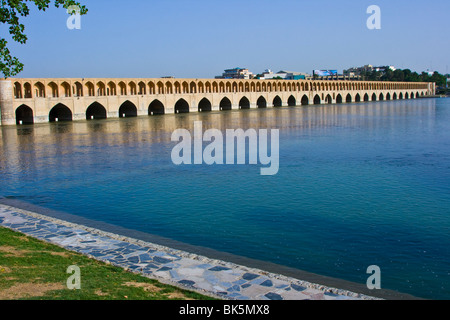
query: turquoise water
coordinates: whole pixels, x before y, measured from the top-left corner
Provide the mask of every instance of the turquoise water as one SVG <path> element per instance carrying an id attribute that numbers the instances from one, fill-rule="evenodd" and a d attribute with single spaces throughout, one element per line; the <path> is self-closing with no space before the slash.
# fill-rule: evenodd
<path id="1" fill-rule="evenodd" d="M 0 196 L 17 198 L 30 203 L 197 245 L 256 259 L 267 261 L 319 274 L 365 284 L 368 277 L 366 270 L 369 265 L 378 265 L 382 272 L 382 287 L 426 298 L 450 300 L 450 99 L 420 99 L 408 101 L 391 101 L 361 104 L 316 106 L 173 115 L 72 123 L 38 124 L 32 126 L 0 128 Z M 179 127 L 193 130 L 194 121 L 203 121 L 204 128 L 229 129 L 280 129 L 280 170 L 276 176 L 260 176 L 260 165 L 232 165 L 214 166 L 200 165 L 174 166 L 171 160 L 171 150 L 177 144 L 170 141 L 172 132 Z"/>

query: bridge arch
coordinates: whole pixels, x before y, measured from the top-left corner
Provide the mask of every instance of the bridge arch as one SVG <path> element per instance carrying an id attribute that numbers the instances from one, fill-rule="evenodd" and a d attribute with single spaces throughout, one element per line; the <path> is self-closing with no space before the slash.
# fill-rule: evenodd
<path id="1" fill-rule="evenodd" d="M 318 105 L 321 104 L 321 100 L 320 96 L 316 94 L 314 98 L 314 105 Z"/>
<path id="2" fill-rule="evenodd" d="M 181 99 L 177 101 L 175 105 L 175 114 L 184 113 L 189 113 L 189 105 L 187 101 L 183 99 Z"/>
<path id="3" fill-rule="evenodd" d="M 327 95 L 325 100 L 327 104 L 332 104 L 333 101 L 331 95 L 329 94 Z"/>
<path id="4" fill-rule="evenodd" d="M 303 95 L 302 99 L 301 100 L 301 105 L 309 105 L 309 100 L 307 96 L 308 95 Z"/>
<path id="5" fill-rule="evenodd" d="M 61 103 L 58 104 L 52 108 L 49 114 L 49 122 L 53 122 L 60 121 L 58 122 L 72 121 L 73 119 L 73 114 L 71 110 L 68 107 Z"/>
<path id="6" fill-rule="evenodd" d="M 291 95 L 288 100 L 288 106 L 293 107 L 297 105 L 295 97 L 292 95 Z"/>
<path id="7" fill-rule="evenodd" d="M 244 96 L 240 101 L 239 104 L 239 108 L 242 109 L 250 109 L 250 102 L 247 97 Z"/>
<path id="8" fill-rule="evenodd" d="M 391 100 L 391 96 L 390 93 L 387 93 L 386 96 L 386 100 L 389 101 Z"/>
<path id="9" fill-rule="evenodd" d="M 225 111 L 232 110 L 232 104 L 230 100 L 226 97 L 224 97 L 221 101 L 219 106 L 221 111 Z"/>
<path id="10" fill-rule="evenodd" d="M 156 99 L 155 100 L 151 102 L 148 108 L 148 114 L 149 116 L 154 115 L 164 115 L 165 113 L 165 108 L 162 102 Z"/>
<path id="11" fill-rule="evenodd" d="M 258 98 L 257 103 L 258 108 L 265 108 L 267 107 L 267 103 L 266 99 L 262 96 Z"/>
<path id="12" fill-rule="evenodd" d="M 376 93 L 373 93 L 372 97 L 372 101 L 377 101 L 378 99 Z"/>
<path id="13" fill-rule="evenodd" d="M 210 101 L 206 98 L 204 98 L 199 102 L 198 111 L 201 112 L 208 112 L 212 111 L 212 105 Z"/>
<path id="14" fill-rule="evenodd" d="M 348 95 L 347 93 L 346 99 L 346 103 L 352 103 L 352 97 L 350 93 Z"/>
<path id="15" fill-rule="evenodd" d="M 369 101 L 369 95 L 366 93 L 364 96 L 364 101 L 367 102 Z"/>
<path id="16" fill-rule="evenodd" d="M 107 112 L 103 105 L 97 102 L 94 102 L 87 108 L 86 113 L 86 119 L 89 120 L 106 119 L 107 117 Z"/>
<path id="17" fill-rule="evenodd" d="M 276 107 L 280 107 L 282 106 L 282 102 L 281 98 L 277 95 L 274 99 L 273 102 L 273 106 Z"/>
<path id="18" fill-rule="evenodd" d="M 355 102 L 359 103 L 360 101 L 361 103 L 361 97 L 359 93 L 357 93 L 355 97 Z"/>
<path id="19" fill-rule="evenodd" d="M 336 98 L 336 102 L 337 104 L 341 104 L 343 103 L 343 99 L 341 94 L 338 94 Z"/>
<path id="20" fill-rule="evenodd" d="M 24 104 L 17 108 L 15 112 L 16 116 L 16 124 L 18 125 L 22 124 L 25 125 L 34 124 L 34 117 L 33 110 L 28 106 Z"/>
<path id="21" fill-rule="evenodd" d="M 137 109 L 134 103 L 133 103 L 128 100 L 127 100 L 120 106 L 119 111 L 119 117 L 122 118 L 133 117 L 137 117 Z"/>

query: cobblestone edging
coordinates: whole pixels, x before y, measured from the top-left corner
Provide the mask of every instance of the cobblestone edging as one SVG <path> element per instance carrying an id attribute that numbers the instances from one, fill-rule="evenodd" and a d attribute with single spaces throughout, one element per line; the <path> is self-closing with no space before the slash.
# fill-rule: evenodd
<path id="1" fill-rule="evenodd" d="M 83 254 L 94 259 L 105 262 L 162 282 L 222 299 L 237 300 L 379 300 L 376 298 L 344 290 L 323 286 L 280 275 L 219 260 L 210 259 L 206 257 L 114 234 L 64 221 L 27 211 L 0 204 L 0 225 L 38 239 L 55 244 L 66 249 Z"/>

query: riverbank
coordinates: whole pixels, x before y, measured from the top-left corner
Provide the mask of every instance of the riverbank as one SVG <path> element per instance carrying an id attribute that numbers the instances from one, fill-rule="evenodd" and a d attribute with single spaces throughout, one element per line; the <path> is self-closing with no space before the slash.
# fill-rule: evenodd
<path id="1" fill-rule="evenodd" d="M 209 258 L 195 254 L 178 250 L 115 234 L 53 218 L 32 212 L 5 205 L 0 205 L 0 226 L 20 232 L 37 239 L 51 243 L 68 250 L 79 253 L 94 259 L 152 279 L 157 280 L 164 284 L 173 285 L 185 290 L 189 290 L 215 298 L 237 300 L 372 300 L 377 298 L 366 295 L 313 283 L 232 263 Z"/>
<path id="2" fill-rule="evenodd" d="M 212 298 L 197 293 L 180 289 L 176 287 L 163 284 L 157 281 L 128 272 L 121 268 L 112 266 L 89 258 L 81 254 L 69 251 L 55 245 L 36 239 L 6 228 L 0 227 L 0 300 L 148 300 L 204 300 Z M 80 291 L 67 288 L 67 281 L 72 275 L 66 273 L 68 267 L 75 265 L 80 268 Z"/>

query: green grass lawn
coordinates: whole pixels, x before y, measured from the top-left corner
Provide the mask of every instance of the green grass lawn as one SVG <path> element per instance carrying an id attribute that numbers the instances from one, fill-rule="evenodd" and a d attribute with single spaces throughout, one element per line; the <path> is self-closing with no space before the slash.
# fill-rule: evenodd
<path id="1" fill-rule="evenodd" d="M 71 252 L 57 246 L 43 242 L 5 228 L 0 227 L 0 300 L 136 300 L 208 300 L 212 298 L 164 284 L 126 271 L 121 268 L 116 267 L 91 259 L 80 254 Z M 73 265 L 80 267 L 81 290 L 69 290 L 66 284 L 71 274 L 67 274 L 67 268 Z"/>

